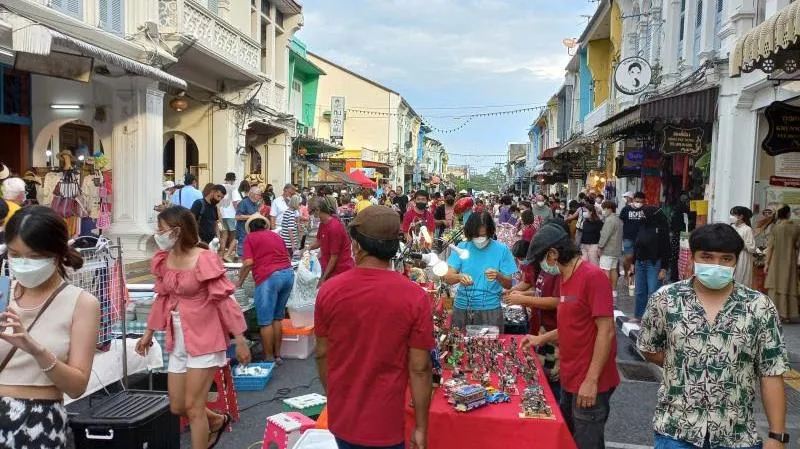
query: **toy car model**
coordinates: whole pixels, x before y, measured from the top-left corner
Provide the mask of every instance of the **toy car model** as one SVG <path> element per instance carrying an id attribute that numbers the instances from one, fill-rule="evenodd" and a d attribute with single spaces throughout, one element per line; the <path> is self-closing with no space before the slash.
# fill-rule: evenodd
<path id="1" fill-rule="evenodd" d="M 503 403 L 510 402 L 510 399 L 509 395 L 503 392 L 496 392 L 492 394 L 487 394 L 487 401 L 491 404 Z"/>
<path id="2" fill-rule="evenodd" d="M 480 385 L 467 385 L 457 389 L 452 395 L 453 405 L 457 411 L 465 412 L 487 405 L 486 394 L 486 389 Z"/>

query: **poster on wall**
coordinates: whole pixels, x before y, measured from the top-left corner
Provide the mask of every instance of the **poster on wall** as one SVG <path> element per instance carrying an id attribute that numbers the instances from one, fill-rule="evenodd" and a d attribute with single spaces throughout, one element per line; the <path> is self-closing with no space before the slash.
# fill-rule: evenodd
<path id="1" fill-rule="evenodd" d="M 776 203 L 779 204 L 787 204 L 791 209 L 791 218 L 795 220 L 800 219 L 800 193 L 797 189 L 777 187 L 770 187 L 766 189 L 766 204 Z"/>
<path id="2" fill-rule="evenodd" d="M 790 153 L 800 152 L 800 107 L 792 106 L 780 101 L 772 102 L 765 110 L 764 113 L 768 126 L 768 132 L 766 137 L 762 143 L 762 148 L 768 155 L 775 156 Z"/>
<path id="3" fill-rule="evenodd" d="M 699 156 L 703 151 L 703 142 L 704 130 L 701 128 L 683 128 L 671 125 L 666 125 L 662 131 L 661 144 L 659 151 L 663 154 L 667 155 L 680 154 L 688 154 L 694 156 Z"/>
<path id="4" fill-rule="evenodd" d="M 789 153 L 778 155 L 774 157 L 774 171 L 776 177 L 797 178 L 800 178 L 800 152 L 795 152 L 793 153 Z"/>

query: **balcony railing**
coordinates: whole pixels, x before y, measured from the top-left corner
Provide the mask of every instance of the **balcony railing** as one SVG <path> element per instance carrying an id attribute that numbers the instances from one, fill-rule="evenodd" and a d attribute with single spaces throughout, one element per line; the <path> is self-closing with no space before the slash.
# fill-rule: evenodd
<path id="1" fill-rule="evenodd" d="M 231 61 L 243 68 L 256 73 L 260 72 L 259 65 L 260 45 L 255 41 L 215 14 L 210 11 L 195 0 L 159 0 L 159 9 L 161 33 L 180 33 L 193 36 L 197 39 L 197 43 L 217 54 L 221 60 Z"/>
<path id="2" fill-rule="evenodd" d="M 286 96 L 286 87 L 267 78 L 263 83 L 257 97 L 260 104 L 278 113 L 282 113 L 286 112 L 288 108 Z"/>
<path id="3" fill-rule="evenodd" d="M 583 128 L 585 133 L 589 133 L 593 132 L 596 126 L 600 123 L 606 120 L 609 116 L 609 108 L 607 102 L 603 102 L 596 108 L 591 112 L 587 114 L 583 122 Z"/>

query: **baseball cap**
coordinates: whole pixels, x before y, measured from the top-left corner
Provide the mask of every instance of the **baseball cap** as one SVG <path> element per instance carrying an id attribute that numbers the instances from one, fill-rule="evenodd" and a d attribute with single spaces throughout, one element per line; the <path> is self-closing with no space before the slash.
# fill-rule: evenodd
<path id="1" fill-rule="evenodd" d="M 378 240 L 395 240 L 399 239 L 400 229 L 400 219 L 398 213 L 392 209 L 387 207 L 373 205 L 367 207 L 358 213 L 351 223 L 350 228 L 355 230 L 363 236 Z"/>
<path id="2" fill-rule="evenodd" d="M 541 258 L 544 253 L 558 243 L 565 239 L 569 239 L 569 234 L 565 231 L 563 226 L 556 222 L 546 222 L 536 233 L 530 244 L 527 256 L 527 260 L 531 262 Z"/>
<path id="3" fill-rule="evenodd" d="M 632 198 L 634 197 L 634 193 L 630 191 L 628 191 L 623 194 L 623 198 Z"/>
<path id="4" fill-rule="evenodd" d="M 163 182 L 163 190 L 167 190 L 175 187 L 175 183 L 172 181 L 168 181 L 170 180 Z"/>

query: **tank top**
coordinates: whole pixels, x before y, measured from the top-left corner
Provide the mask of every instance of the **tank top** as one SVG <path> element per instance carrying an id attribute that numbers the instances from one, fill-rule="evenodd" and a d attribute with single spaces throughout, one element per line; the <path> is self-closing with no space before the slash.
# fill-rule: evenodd
<path id="1" fill-rule="evenodd" d="M 30 332 L 32 338 L 62 361 L 67 362 L 71 338 L 71 328 L 77 300 L 83 290 L 73 285 L 67 285 L 54 299 L 48 308 L 44 312 Z M 50 386 L 54 385 L 48 376 L 42 372 L 40 366 L 34 357 L 22 350 L 17 350 L 7 365 L 0 374 L 0 385 L 43 386 Z M 25 309 L 19 306 L 15 299 L 11 299 L 9 306 L 17 312 L 21 320 L 23 327 L 27 328 L 35 318 L 43 304 L 35 308 Z M 4 340 L 0 340 L 0 361 L 4 360 L 12 346 Z M 16 285 L 12 284 L 12 293 Z"/>

